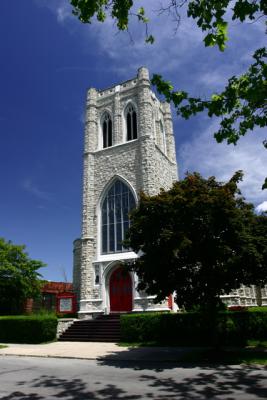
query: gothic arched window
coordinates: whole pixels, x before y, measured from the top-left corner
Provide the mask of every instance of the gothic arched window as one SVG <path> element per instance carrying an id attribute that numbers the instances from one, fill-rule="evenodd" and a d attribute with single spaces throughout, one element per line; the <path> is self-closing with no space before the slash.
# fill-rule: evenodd
<path id="1" fill-rule="evenodd" d="M 118 178 L 108 191 L 102 204 L 101 215 L 101 226 L 102 252 L 103 254 L 110 253 L 121 252 L 125 250 L 122 245 L 122 242 L 125 238 L 125 234 L 129 227 L 130 222 L 129 219 L 129 213 L 136 205 L 134 197 L 129 187 L 120 180 Z"/>
<path id="2" fill-rule="evenodd" d="M 106 112 L 103 117 L 102 121 L 102 125 L 103 143 L 103 148 L 109 147 L 112 146 L 112 121 L 110 115 Z"/>
<path id="3" fill-rule="evenodd" d="M 127 108 L 125 113 L 126 119 L 127 141 L 137 139 L 137 117 L 136 112 L 133 106 L 130 104 Z"/>

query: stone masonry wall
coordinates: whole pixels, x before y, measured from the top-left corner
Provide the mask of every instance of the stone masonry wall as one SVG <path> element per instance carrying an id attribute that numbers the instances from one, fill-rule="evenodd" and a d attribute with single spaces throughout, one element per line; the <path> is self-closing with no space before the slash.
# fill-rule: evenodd
<path id="1" fill-rule="evenodd" d="M 74 241 L 73 256 L 73 288 L 78 297 L 80 293 L 80 270 L 81 262 L 82 244 L 81 239 L 77 239 Z M 77 301 L 79 301 L 79 298 L 77 298 Z"/>

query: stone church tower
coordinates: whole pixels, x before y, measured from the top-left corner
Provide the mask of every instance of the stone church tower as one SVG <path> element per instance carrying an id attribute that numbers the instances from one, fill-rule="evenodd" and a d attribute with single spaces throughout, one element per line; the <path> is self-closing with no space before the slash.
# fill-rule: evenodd
<path id="1" fill-rule="evenodd" d="M 86 108 L 83 185 L 82 237 L 74 242 L 74 287 L 78 294 L 80 305 L 79 317 L 88 317 L 103 313 L 133 311 L 168 310 L 171 306 L 170 299 L 164 303 L 154 305 L 153 297 L 136 291 L 137 275 L 126 272 L 121 268 L 122 262 L 138 257 L 135 253 L 123 248 L 121 243 L 129 226 L 128 212 L 137 204 L 140 191 L 153 195 L 157 194 L 161 188 L 168 189 L 177 178 L 177 168 L 171 112 L 169 104 L 160 102 L 151 90 L 148 70 L 143 67 L 138 70 L 137 77 L 110 88 L 99 91 L 93 88 L 88 90 Z"/>

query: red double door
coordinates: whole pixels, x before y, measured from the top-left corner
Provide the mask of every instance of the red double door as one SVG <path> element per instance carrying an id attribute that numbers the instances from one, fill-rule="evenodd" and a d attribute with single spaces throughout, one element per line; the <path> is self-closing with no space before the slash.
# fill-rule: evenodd
<path id="1" fill-rule="evenodd" d="M 110 312 L 128 312 L 132 310 L 132 281 L 129 273 L 123 267 L 119 267 L 111 273 L 109 289 L 110 301 Z"/>

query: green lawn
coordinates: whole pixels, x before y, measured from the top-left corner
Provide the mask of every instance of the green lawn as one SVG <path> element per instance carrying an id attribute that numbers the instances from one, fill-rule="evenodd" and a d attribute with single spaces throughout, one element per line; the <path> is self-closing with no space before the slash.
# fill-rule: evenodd
<path id="1" fill-rule="evenodd" d="M 0 345 L 0 349 L 2 349 L 7 347 L 9 346 L 4 345 Z"/>

